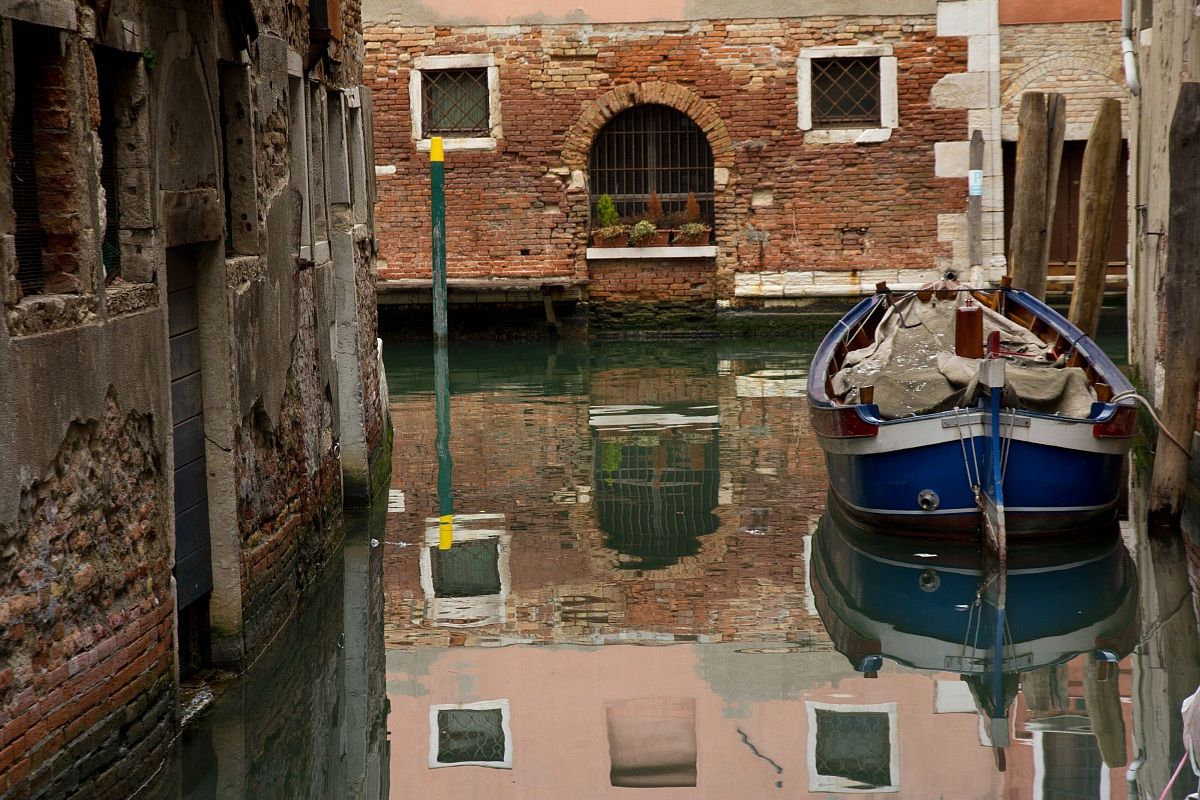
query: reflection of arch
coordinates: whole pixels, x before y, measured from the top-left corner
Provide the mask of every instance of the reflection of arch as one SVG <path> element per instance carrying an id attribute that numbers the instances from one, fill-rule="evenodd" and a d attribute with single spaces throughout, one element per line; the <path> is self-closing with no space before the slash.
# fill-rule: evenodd
<path id="1" fill-rule="evenodd" d="M 721 522 L 716 515 L 719 487 L 719 429 L 710 422 L 695 424 L 678 424 L 681 420 L 669 420 L 660 427 L 614 428 L 592 422 L 594 498 L 593 507 L 607 547 L 633 558 L 621 567 L 637 569 L 664 569 L 700 550 L 699 537 L 715 532 Z M 659 407 L 654 414 L 637 414 L 643 417 L 680 417 Z"/>
<path id="2" fill-rule="evenodd" d="M 642 104 L 660 104 L 676 109 L 694 121 L 706 135 L 713 154 L 714 167 L 731 168 L 735 159 L 732 141 L 714 104 L 681 85 L 656 80 L 622 85 L 587 103 L 575 124 L 567 134 L 562 159 L 569 169 L 586 169 L 590 149 L 595 136 L 610 119 L 621 111 Z"/>

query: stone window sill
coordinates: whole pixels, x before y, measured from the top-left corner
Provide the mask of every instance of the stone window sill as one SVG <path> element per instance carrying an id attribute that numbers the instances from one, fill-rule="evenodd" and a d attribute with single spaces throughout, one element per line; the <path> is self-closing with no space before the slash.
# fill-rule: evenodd
<path id="1" fill-rule="evenodd" d="M 863 144 L 880 143 L 890 139 L 893 129 L 889 127 L 879 128 L 851 128 L 819 129 L 809 130 L 804 133 L 804 144 L 809 145 L 832 144 Z"/>
<path id="2" fill-rule="evenodd" d="M 150 283 L 133 283 L 121 282 L 110 285 L 106 288 L 106 301 L 107 311 L 110 318 L 138 312 L 156 306 L 158 297 L 156 284 Z"/>
<path id="3" fill-rule="evenodd" d="M 714 244 L 708 246 L 671 246 L 649 247 L 614 247 L 606 248 L 588 247 L 586 251 L 586 259 L 591 260 L 644 260 L 712 258 L 717 255 L 717 248 Z"/>
<path id="4" fill-rule="evenodd" d="M 497 139 L 493 137 L 468 137 L 466 138 L 443 138 L 443 149 L 448 152 L 455 151 L 493 151 L 497 149 Z M 416 141 L 416 149 L 420 152 L 429 152 L 431 148 L 431 140 L 427 138 Z"/>
<path id="5" fill-rule="evenodd" d="M 59 331 L 97 322 L 98 317 L 97 298 L 94 294 L 44 294 L 25 297 L 7 310 L 6 319 L 10 334 L 15 337 Z"/>

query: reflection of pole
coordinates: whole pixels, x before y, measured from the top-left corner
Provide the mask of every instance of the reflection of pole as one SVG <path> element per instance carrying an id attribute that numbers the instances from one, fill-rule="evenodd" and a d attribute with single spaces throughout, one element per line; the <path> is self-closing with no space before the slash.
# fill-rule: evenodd
<path id="1" fill-rule="evenodd" d="M 445 217 L 443 141 L 441 137 L 433 137 L 431 141 L 430 158 L 431 182 L 432 282 L 432 295 L 434 334 L 437 341 L 445 343 L 447 336 L 447 303 Z"/>
<path id="2" fill-rule="evenodd" d="M 436 434 L 435 447 L 438 459 L 439 549 L 449 549 L 452 543 L 453 534 L 452 525 L 452 459 L 449 446 L 451 433 L 450 398 L 448 353 L 445 341 L 440 341 L 435 345 L 434 356 L 434 375 Z"/>

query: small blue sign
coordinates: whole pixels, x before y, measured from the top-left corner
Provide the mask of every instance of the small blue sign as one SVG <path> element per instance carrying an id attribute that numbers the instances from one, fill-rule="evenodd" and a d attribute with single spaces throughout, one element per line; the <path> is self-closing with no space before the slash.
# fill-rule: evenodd
<path id="1" fill-rule="evenodd" d="M 983 170 L 972 169 L 968 171 L 968 180 L 969 196 L 982 196 L 983 192 Z"/>

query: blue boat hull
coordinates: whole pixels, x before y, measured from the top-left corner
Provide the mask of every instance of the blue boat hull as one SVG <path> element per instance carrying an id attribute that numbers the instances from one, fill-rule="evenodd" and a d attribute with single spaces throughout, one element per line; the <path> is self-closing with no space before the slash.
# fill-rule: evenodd
<path id="1" fill-rule="evenodd" d="M 975 437 L 973 454 L 970 440 L 965 440 L 968 461 L 964 463 L 963 446 L 958 440 L 898 451 L 852 455 L 827 452 L 826 457 L 831 486 L 844 506 L 857 516 L 904 527 L 933 528 L 962 525 L 965 517 L 976 521 L 980 513 L 968 474 L 967 462 L 985 462 L 991 449 L 987 437 Z M 1026 526 L 1038 529 L 1065 524 L 1086 524 L 1113 514 L 1123 486 L 1124 456 L 1064 449 L 1014 440 L 1010 446 L 1003 488 L 1007 516 L 1015 523 L 1024 521 Z M 923 510 L 918 498 L 925 489 L 937 494 L 937 509 Z M 975 475 L 983 474 L 972 464 Z"/>

